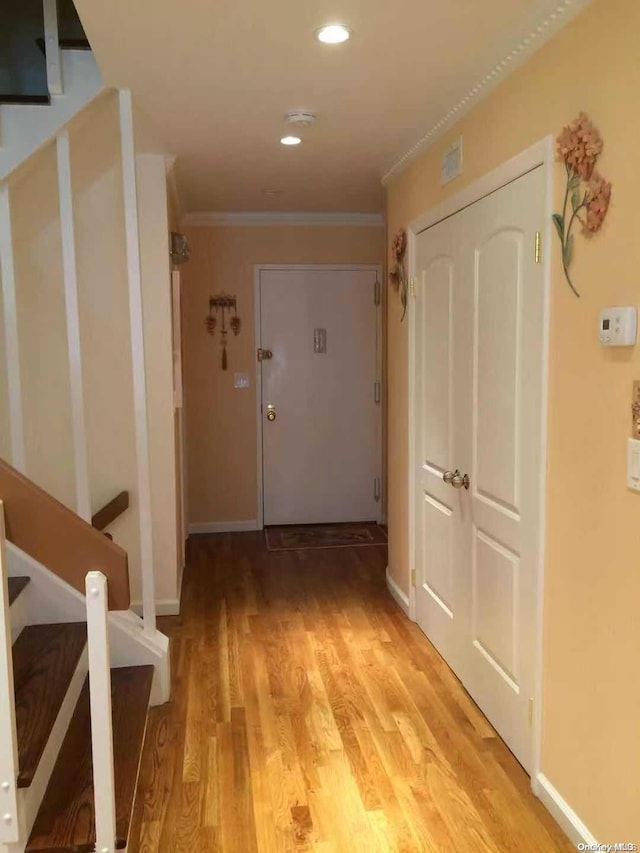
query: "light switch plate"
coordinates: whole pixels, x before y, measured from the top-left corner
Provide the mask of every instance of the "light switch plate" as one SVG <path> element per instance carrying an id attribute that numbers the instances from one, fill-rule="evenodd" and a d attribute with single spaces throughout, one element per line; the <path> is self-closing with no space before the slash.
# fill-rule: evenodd
<path id="1" fill-rule="evenodd" d="M 234 373 L 234 388 L 239 389 L 248 389 L 250 386 L 250 382 L 249 375 L 245 373 Z"/>

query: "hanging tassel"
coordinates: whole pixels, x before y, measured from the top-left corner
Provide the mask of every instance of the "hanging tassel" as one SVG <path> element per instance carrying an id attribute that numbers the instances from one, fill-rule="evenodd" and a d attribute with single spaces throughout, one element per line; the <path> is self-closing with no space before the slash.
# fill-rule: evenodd
<path id="1" fill-rule="evenodd" d="M 224 347 L 222 351 L 222 370 L 225 371 L 227 370 L 227 354 L 226 347 Z"/>

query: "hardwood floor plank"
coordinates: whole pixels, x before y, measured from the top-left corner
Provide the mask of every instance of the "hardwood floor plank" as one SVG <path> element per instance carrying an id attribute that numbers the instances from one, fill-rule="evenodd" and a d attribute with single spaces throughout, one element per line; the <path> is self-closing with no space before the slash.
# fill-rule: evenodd
<path id="1" fill-rule="evenodd" d="M 185 850 L 222 853 L 354 853 L 429 853 L 495 853 L 504 851 L 562 853 L 574 848 L 529 789 L 529 779 L 431 644 L 398 608 L 385 587 L 385 548 L 360 548 L 268 553 L 261 533 L 191 537 L 181 616 L 160 621 L 172 640 L 173 694 L 169 705 L 151 711 L 141 779 L 144 802 L 139 839 L 129 845 L 129 853 L 174 853 Z"/>

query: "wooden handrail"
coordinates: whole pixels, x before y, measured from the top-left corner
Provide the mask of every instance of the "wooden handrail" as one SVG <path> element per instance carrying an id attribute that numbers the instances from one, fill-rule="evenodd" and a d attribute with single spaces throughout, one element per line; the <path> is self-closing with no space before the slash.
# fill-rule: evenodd
<path id="1" fill-rule="evenodd" d="M 122 491 L 113 499 L 92 516 L 91 524 L 97 530 L 102 531 L 116 520 L 129 506 L 129 491 Z"/>
<path id="2" fill-rule="evenodd" d="M 108 580 L 109 610 L 128 610 L 130 602 L 128 562 L 126 552 L 65 506 L 5 462 L 0 458 L 0 498 L 4 503 L 7 539 L 81 593 L 85 594 L 85 577 L 88 571 L 101 571 Z"/>

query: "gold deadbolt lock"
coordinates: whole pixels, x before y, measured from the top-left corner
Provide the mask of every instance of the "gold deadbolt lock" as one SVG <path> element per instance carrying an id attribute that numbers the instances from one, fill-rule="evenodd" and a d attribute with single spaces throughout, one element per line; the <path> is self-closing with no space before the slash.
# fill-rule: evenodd
<path id="1" fill-rule="evenodd" d="M 268 421 L 272 422 L 275 421 L 277 416 L 276 411 L 274 406 L 270 405 L 267 406 L 267 411 L 266 416 Z"/>

